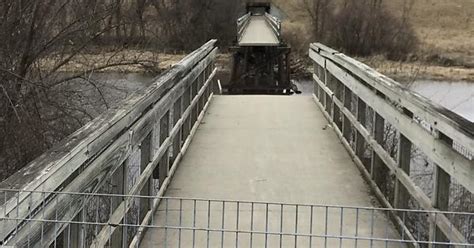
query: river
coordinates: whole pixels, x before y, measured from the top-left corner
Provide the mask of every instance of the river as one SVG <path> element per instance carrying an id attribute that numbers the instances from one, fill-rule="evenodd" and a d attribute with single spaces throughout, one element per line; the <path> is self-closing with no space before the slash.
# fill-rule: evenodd
<path id="1" fill-rule="evenodd" d="M 461 81 L 459 82 L 444 81 L 418 80 L 409 86 L 413 91 L 450 110 L 462 116 L 472 122 L 474 122 L 474 82 Z M 153 77 L 148 75 L 133 73 L 129 74 L 111 73 L 101 73 L 94 75 L 94 80 L 103 82 L 105 86 L 106 98 L 113 106 L 118 103 L 127 96 L 133 92 L 148 86 L 152 83 Z M 302 95 L 308 95 L 313 93 L 313 86 L 311 81 L 298 81 L 297 85 L 300 91 L 302 91 Z"/>
<path id="2" fill-rule="evenodd" d="M 419 80 L 412 84 L 410 88 L 414 91 L 452 111 L 467 119 L 472 122 L 474 122 L 474 82 L 460 82 L 438 81 Z"/>

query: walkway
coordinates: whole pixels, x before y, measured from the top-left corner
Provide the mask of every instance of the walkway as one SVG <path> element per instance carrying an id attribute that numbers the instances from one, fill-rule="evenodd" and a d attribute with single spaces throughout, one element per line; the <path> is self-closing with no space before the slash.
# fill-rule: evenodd
<path id="1" fill-rule="evenodd" d="M 211 199 L 227 199 L 272 202 L 305 203 L 373 207 L 373 199 L 357 168 L 310 96 L 215 96 L 207 113 L 177 171 L 167 193 L 168 197 L 187 197 Z M 379 237 L 397 238 L 394 229 L 380 213 L 348 211 L 342 213 L 337 209 L 330 209 L 325 221 L 324 209 L 317 210 L 311 219 L 309 208 L 300 208 L 295 220 L 295 207 L 284 208 L 285 215 L 281 216 L 277 205 L 266 209 L 262 206 L 255 210 L 254 223 L 261 226 L 267 224 L 269 231 L 276 231 L 280 228 L 289 232 L 296 226 L 300 230 L 312 227 L 312 232 L 322 234 L 325 228 L 330 233 L 354 236 L 354 231 L 367 237 L 373 233 Z M 197 220 L 197 226 L 206 224 L 208 217 L 206 206 L 193 206 L 189 203 L 179 207 L 177 202 L 170 201 L 166 207 L 163 202 L 155 215 L 153 224 L 162 225 L 165 221 L 178 227 L 178 221 L 190 223 L 194 210 Z M 247 230 L 250 225 L 250 205 L 240 206 L 238 215 L 236 206 L 230 205 L 222 212 L 222 204 L 213 203 L 210 226 L 221 226 L 221 216 L 225 216 L 224 228 L 235 228 L 237 215 L 241 229 Z M 170 247 L 177 247 L 179 241 L 182 247 L 191 247 L 192 239 L 191 233 L 182 233 L 181 242 L 177 231 L 167 230 L 165 239 L 163 230 L 154 229 L 148 231 L 141 247 L 163 247 L 165 242 Z M 210 247 L 225 246 L 236 246 L 236 234 L 225 234 L 225 240 L 221 241 L 222 233 L 210 233 Z M 206 247 L 208 240 L 206 232 L 196 232 L 194 239 L 196 247 Z M 322 242 L 329 242 L 328 247 L 339 246 L 340 240 L 313 239 L 313 247 L 321 247 Z M 250 247 L 250 234 L 239 234 L 238 244 L 242 247 Z M 268 247 L 277 247 L 280 240 L 279 235 L 267 236 Z M 263 235 L 254 235 L 253 247 L 262 247 L 265 241 Z M 283 237 L 282 247 L 294 246 L 295 237 Z M 308 247 L 309 238 L 302 237 L 298 241 L 298 246 Z M 354 240 L 344 240 L 341 247 L 354 246 Z M 367 242 L 360 241 L 360 247 L 369 247 Z M 378 245 L 374 242 L 374 247 L 385 247 L 385 242 Z M 313 225 L 308 224 L 314 217 Z M 167 208 L 166 221 L 164 213 Z M 265 211 L 270 213 L 263 217 Z M 179 218 L 180 207 L 182 216 Z"/>
<path id="2" fill-rule="evenodd" d="M 271 27 L 267 22 L 264 16 L 251 16 L 248 25 L 244 31 L 240 40 L 239 43 L 240 46 L 277 46 L 281 43 L 278 38 L 273 31 Z"/>

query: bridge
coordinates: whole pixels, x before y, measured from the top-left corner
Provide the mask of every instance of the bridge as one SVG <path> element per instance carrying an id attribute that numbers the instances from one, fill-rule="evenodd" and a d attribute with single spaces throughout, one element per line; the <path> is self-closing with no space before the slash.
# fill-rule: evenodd
<path id="1" fill-rule="evenodd" d="M 281 24 L 279 20 L 268 14 L 254 16 L 249 13 L 238 20 L 239 38 L 238 44 L 241 46 L 280 46 L 280 39 L 279 35 L 281 30 Z"/>
<path id="2" fill-rule="evenodd" d="M 212 90 L 216 80 L 216 40 L 211 40 L 155 79 L 151 86 L 135 93 L 119 106 L 109 110 L 76 132 L 1 184 L 0 239 L 4 247 L 323 247 L 473 247 L 473 229 L 474 213 L 452 208 L 452 188 L 463 188 L 471 197 L 474 192 L 474 129 L 472 123 L 414 93 L 363 64 L 322 44 L 312 44 L 308 53 L 314 65 L 313 76 L 314 92 L 311 96 L 216 95 Z M 428 193 L 412 178 L 415 148 L 434 163 L 434 177 Z M 249 29 L 258 29 L 261 19 L 250 20 Z M 395 153 L 389 150 L 387 144 L 397 148 Z"/>

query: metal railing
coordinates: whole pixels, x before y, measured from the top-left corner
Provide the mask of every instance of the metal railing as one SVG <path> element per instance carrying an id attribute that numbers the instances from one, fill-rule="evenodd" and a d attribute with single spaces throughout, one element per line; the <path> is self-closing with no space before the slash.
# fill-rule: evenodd
<path id="1" fill-rule="evenodd" d="M 249 21 L 251 17 L 251 13 L 249 12 L 237 20 L 237 34 L 238 40 L 239 42 L 243 34 L 249 23 Z"/>
<path id="2" fill-rule="evenodd" d="M 276 17 L 268 13 L 265 13 L 265 15 L 267 23 L 271 26 L 273 31 L 278 38 L 282 37 L 281 36 L 281 21 Z"/>
<path id="3" fill-rule="evenodd" d="M 371 68 L 339 52 L 318 43 L 310 46 L 309 54 L 314 63 L 315 101 L 325 115 L 381 203 L 388 208 L 419 208 L 428 211 L 447 210 L 474 212 L 474 164 L 471 157 L 474 152 L 474 124 L 450 111 L 412 92 L 396 82 L 377 72 Z M 436 217 L 429 215 L 423 218 L 422 224 L 427 226 L 422 234 L 428 241 L 464 243 L 472 242 L 474 227 L 472 220 L 467 227 L 470 237 L 463 235 L 463 226 L 442 213 Z M 420 157 L 424 164 L 422 169 L 427 171 L 429 177 L 422 180 L 414 180 L 414 170 Z M 405 223 L 399 215 L 392 214 L 391 218 L 396 224 Z M 409 222 L 405 229 L 401 229 L 408 235 L 408 231 L 414 224 Z M 460 191 L 460 195 L 453 194 Z"/>
<path id="4" fill-rule="evenodd" d="M 421 234 L 426 225 L 419 221 L 412 230 L 408 230 L 411 236 L 399 235 L 397 229 L 407 228 L 403 223 L 416 219 L 422 219 L 430 216 L 435 219 L 445 215 L 452 219 L 462 220 L 467 226 L 474 221 L 474 213 L 463 213 L 342 206 L 230 200 L 187 198 L 157 197 L 133 195 L 73 193 L 59 192 L 38 192 L 29 192 L 30 199 L 37 195 L 42 201 L 40 208 L 30 212 L 27 217 L 11 216 L 1 219 L 18 222 L 18 227 L 27 229 L 39 224 L 42 231 L 37 234 L 32 232 L 18 240 L 17 231 L 10 237 L 9 244 L 24 247 L 42 247 L 46 245 L 48 230 L 54 230 L 56 239 L 50 244 L 54 247 L 96 247 L 96 242 L 101 230 L 108 227 L 115 227 L 103 244 L 109 247 L 429 247 L 474 247 L 473 243 L 434 242 L 424 238 Z M 146 201 L 158 205 L 156 213 L 152 214 L 148 223 L 142 223 L 139 218 L 141 208 L 136 208 L 121 221 L 111 222 L 114 202 L 127 199 L 131 202 L 141 202 Z M 62 195 L 73 196 L 81 199 L 84 211 L 82 219 L 68 220 L 59 217 L 60 204 L 54 201 Z M 34 213 L 51 204 L 55 205 L 57 214 L 45 217 Z M 129 243 L 129 234 L 142 233 L 143 240 Z M 14 198 L 18 198 L 22 191 L 3 190 L 0 194 L 4 196 L 14 194 Z M 399 225 L 393 225 L 389 220 L 391 215 L 399 216 L 403 222 Z M 473 233 L 464 233 L 466 239 Z"/>
<path id="5" fill-rule="evenodd" d="M 58 235 L 72 220 L 81 221 L 89 215 L 90 200 L 75 194 L 58 194 L 53 191 L 96 193 L 108 189 L 109 193 L 151 196 L 163 195 L 202 118 L 212 96 L 212 82 L 216 73 L 215 58 L 217 53 L 216 40 L 211 40 L 155 79 L 153 84 L 148 88 L 136 93 L 124 101 L 119 107 L 109 110 L 82 128 L 55 147 L 0 184 L 1 189 L 17 190 L 17 192 L 5 190 L 0 207 L 0 240 L 2 245 L 11 245 L 12 241 L 17 247 L 34 246 L 44 247 L 56 242 Z M 116 198 L 108 206 L 111 214 L 105 223 L 119 223 L 138 208 L 138 225 L 147 225 L 157 205 L 143 199 L 134 201 L 126 198 Z M 97 247 L 103 247 L 117 227 L 107 225 L 95 225 L 97 233 L 93 244 Z M 137 242 L 141 237 L 139 232 L 128 233 L 126 244 Z M 56 220 L 55 225 L 43 225 L 39 222 L 23 222 L 27 219 Z M 76 248 L 81 240 L 75 239 L 71 246 Z M 39 190 L 43 191 L 41 195 L 34 192 Z M 103 207 L 104 203 L 96 203 Z"/>

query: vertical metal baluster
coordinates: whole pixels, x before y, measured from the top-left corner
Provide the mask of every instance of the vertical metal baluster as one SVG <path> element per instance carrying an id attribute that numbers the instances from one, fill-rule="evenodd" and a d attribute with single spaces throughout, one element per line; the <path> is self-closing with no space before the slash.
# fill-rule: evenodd
<path id="1" fill-rule="evenodd" d="M 195 247 L 195 243 L 196 229 L 196 200 L 193 200 L 193 229 L 192 246 L 193 248 Z"/>
<path id="2" fill-rule="evenodd" d="M 7 217 L 5 216 L 7 216 L 6 212 L 7 212 L 6 208 L 7 210 L 7 193 L 8 192 L 4 191 L 4 201 L 2 202 L 6 203 L 4 205 L 4 212 L 3 216 Z M 6 240 L 4 240 L 6 239 L 2 240 L 2 243 L 5 243 Z"/>
<path id="3" fill-rule="evenodd" d="M 155 203 L 157 200 L 155 192 L 156 191 L 154 187 L 152 185 L 152 190 L 150 191 L 154 191 L 151 193 L 155 195 L 151 198 L 150 197 L 150 201 L 151 203 L 149 204 L 155 204 Z M 156 225 L 154 217 L 155 213 L 152 213 L 151 216 L 151 220 L 150 222 L 151 226 L 155 226 Z M 151 227 L 152 229 L 154 228 L 152 227 Z"/>
<path id="4" fill-rule="evenodd" d="M 240 207 L 240 202 L 237 202 L 236 211 L 237 211 L 236 216 L 237 216 L 236 221 L 236 248 L 240 247 L 239 246 L 238 244 L 239 242 L 239 223 Z"/>
<path id="5" fill-rule="evenodd" d="M 56 197 L 56 203 L 55 207 L 56 205 L 55 212 L 55 233 L 54 244 L 54 248 L 58 247 L 57 246 L 58 229 L 57 226 L 58 222 L 57 224 L 58 218 L 58 197 L 56 194 L 55 199 Z"/>
<path id="6" fill-rule="evenodd" d="M 82 238 L 81 247 L 83 248 L 87 246 L 86 242 L 87 240 L 87 235 L 86 224 L 82 224 L 81 227 L 81 233 L 82 231 L 81 240 Z M 87 221 L 86 216 L 86 197 L 87 196 L 83 195 L 83 210 L 81 211 L 82 215 L 82 221 L 83 223 Z"/>
<path id="7" fill-rule="evenodd" d="M 142 205 L 141 207 L 142 202 L 141 199 L 136 197 L 132 196 L 133 201 L 136 202 L 137 209 L 137 213 L 135 221 L 133 221 L 133 226 L 136 227 L 135 225 L 141 224 L 140 223 L 141 211 Z M 167 229 L 167 225 L 165 225 L 165 247 L 167 247 Z M 166 199 L 166 206 L 168 203 L 168 199 Z M 166 218 L 167 216 L 167 209 L 165 212 Z M 141 172 L 139 170 L 138 174 L 139 176 Z M 136 235 L 136 232 L 134 232 L 134 235 Z"/>
<path id="8" fill-rule="evenodd" d="M 68 227 L 68 232 L 67 230 L 68 235 L 67 242 L 68 240 L 67 245 L 68 248 L 71 247 L 71 224 L 69 224 Z"/>
<path id="9" fill-rule="evenodd" d="M 28 216 L 29 220 L 27 224 L 29 225 L 29 231 L 27 237 L 28 248 L 29 246 L 30 248 L 30 241 L 31 227 L 33 223 L 32 218 L 32 194 L 34 194 L 32 191 L 31 194 L 29 196 L 28 205 L 29 203 L 28 212 Z"/>
<path id="10" fill-rule="evenodd" d="M 371 220 L 371 232 L 370 247 L 372 248 L 373 246 L 373 242 L 374 226 L 374 217 L 375 211 L 376 210 L 372 209 Z"/>
<path id="11" fill-rule="evenodd" d="M 42 215 L 42 219 L 45 220 L 44 216 L 45 212 L 45 192 L 42 192 L 42 210 L 43 208 Z M 44 240 L 42 239 L 44 239 L 43 235 L 44 237 L 44 223 L 42 220 L 41 225 L 41 245 L 43 245 Z"/>
<path id="12" fill-rule="evenodd" d="M 16 195 L 16 218 L 15 235 L 15 243 L 19 242 L 18 241 L 18 233 L 19 217 L 19 196 L 20 192 L 18 191 Z"/>
<path id="13" fill-rule="evenodd" d="M 283 212 L 284 207 L 283 204 L 280 204 L 280 248 L 282 247 L 282 243 L 283 235 L 282 236 L 283 230 L 283 216 L 284 210 Z"/>
<path id="14" fill-rule="evenodd" d="M 388 248 L 388 241 L 389 237 L 388 232 L 388 226 L 389 220 L 387 220 L 387 222 L 385 224 L 385 236 L 386 240 L 385 241 L 385 248 Z"/>
<path id="15" fill-rule="evenodd" d="M 168 200 L 170 199 L 166 198 L 165 201 L 165 238 L 164 236 L 165 240 L 164 241 L 165 247 L 168 247 L 168 239 L 167 241 L 168 237 L 168 209 L 169 205 L 167 204 L 169 204 Z M 140 216 L 139 213 L 138 216 Z"/>
<path id="16" fill-rule="evenodd" d="M 450 234 L 449 236 L 453 235 L 452 234 L 453 228 L 453 223 L 452 219 L 453 221 L 455 217 L 455 214 L 453 213 L 451 214 L 452 218 L 451 216 L 450 226 L 450 230 L 449 234 Z M 449 239 L 449 243 L 452 243 L 452 241 L 453 240 Z M 473 218 L 473 216 L 470 216 L 470 218 Z"/>
<path id="17" fill-rule="evenodd" d="M 253 229 L 254 213 L 254 204 L 252 201 L 251 206 L 251 226 L 250 241 L 250 247 L 253 247 Z"/>
<path id="18" fill-rule="evenodd" d="M 222 201 L 222 222 L 221 229 L 222 227 L 221 236 L 221 247 L 223 248 L 224 246 L 224 236 L 225 220 L 225 201 Z"/>
<path id="19" fill-rule="evenodd" d="M 344 222 L 344 209 L 345 208 L 341 207 L 341 220 L 339 230 L 339 247 L 342 247 L 342 241 Z"/>
<path id="20" fill-rule="evenodd" d="M 113 212 L 112 206 L 114 198 L 112 195 L 108 197 L 109 201 L 109 214 L 108 219 L 110 220 L 112 216 L 112 212 Z M 113 233 L 111 228 L 109 228 L 109 246 L 111 247 L 113 246 L 112 241 L 112 237 Z M 116 230 L 119 231 L 120 227 L 117 227 Z M 110 189 L 109 187 L 109 191 L 110 193 Z M 101 228 L 102 230 L 102 227 Z"/>
<path id="21" fill-rule="evenodd" d="M 69 225 L 68 223 L 67 238 L 67 247 L 71 247 L 71 225 L 73 225 L 71 222 Z M 69 209 L 73 208 L 72 207 L 72 202 L 74 201 L 70 201 L 69 204 Z M 73 222 L 74 220 L 75 222 L 74 218 L 71 218 Z"/>
<path id="22" fill-rule="evenodd" d="M 4 217 L 8 216 L 6 214 L 6 209 L 8 204 L 7 203 L 7 193 L 5 190 L 3 193 L 4 197 L 2 198 L 4 198 L 3 201 L 4 202 L 3 209 L 3 216 L 6 216 Z M 2 242 L 2 244 L 5 243 L 5 239 L 3 239 Z"/>
<path id="23" fill-rule="evenodd" d="M 4 198 L 3 196 L 4 200 L 3 202 L 5 203 L 3 209 L 3 216 L 6 216 L 7 200 L 7 192 L 5 191 L 3 192 Z"/>
<path id="24" fill-rule="evenodd" d="M 99 210 L 100 200 L 99 196 L 95 196 L 96 207 L 95 212 L 95 222 L 98 223 L 99 223 Z M 98 225 L 96 224 L 94 229 L 95 235 L 96 237 L 98 234 Z"/>
<path id="25" fill-rule="evenodd" d="M 421 237 L 420 230 L 421 229 L 420 226 L 420 222 L 422 221 L 417 221 L 417 241 L 420 241 Z M 420 213 L 419 212 L 417 217 L 419 218 Z"/>
<path id="26" fill-rule="evenodd" d="M 358 233 L 359 229 L 358 231 L 359 217 L 359 208 L 356 208 L 356 221 L 355 225 L 356 223 L 355 232 L 355 248 L 359 247 L 358 246 Z"/>
<path id="27" fill-rule="evenodd" d="M 269 223 L 268 208 L 269 206 L 267 202 L 265 206 L 265 248 L 268 246 L 268 221 Z"/>
<path id="28" fill-rule="evenodd" d="M 438 241 L 436 240 L 438 240 L 437 237 L 437 214 L 438 213 L 434 212 L 434 223 L 433 234 L 433 238 L 434 246 L 432 247 L 436 248 L 437 246 Z"/>
<path id="29" fill-rule="evenodd" d="M 123 215 L 124 213 L 123 223 L 124 225 L 122 231 L 122 248 L 126 248 L 127 247 L 128 237 L 128 224 L 127 211 L 125 206 L 123 210 L 124 210 Z M 124 195 L 127 194 L 127 189 L 128 185 L 124 185 L 123 187 L 124 192 L 123 193 Z M 128 200 L 127 200 L 128 198 L 124 196 L 123 199 L 123 201 L 125 201 L 126 204 Z"/>
<path id="30" fill-rule="evenodd" d="M 178 238 L 178 247 L 181 247 L 182 228 L 182 216 L 183 208 L 182 204 L 183 200 L 181 199 L 179 199 L 179 221 Z"/>
<path id="31" fill-rule="evenodd" d="M 341 207 L 340 210 L 340 238 L 339 247 L 342 247 L 342 242 L 343 238 L 342 240 L 343 232 L 343 207 Z"/>
<path id="32" fill-rule="evenodd" d="M 207 248 L 211 247 L 210 246 L 210 231 L 211 215 L 211 202 L 212 201 L 208 200 L 208 217 L 207 234 Z"/>
<path id="33" fill-rule="evenodd" d="M 300 206 L 296 205 L 295 222 L 295 248 L 297 248 L 298 238 L 297 234 L 298 232 L 298 213 L 299 207 Z"/>
<path id="34" fill-rule="evenodd" d="M 310 227 L 309 231 L 310 233 L 309 242 L 309 246 L 310 248 L 312 247 L 313 229 L 313 207 L 315 206 L 311 205 L 310 208 Z"/>
<path id="35" fill-rule="evenodd" d="M 324 247 L 327 248 L 327 241 L 328 237 L 327 239 L 328 231 L 328 206 L 326 206 L 325 209 L 325 230 L 324 245 L 325 243 Z"/>
<path id="36" fill-rule="evenodd" d="M 406 210 L 402 212 L 402 220 L 404 227 L 406 224 L 406 215 L 407 211 Z M 402 232 L 402 240 L 405 240 L 405 231 Z M 401 227 L 402 229 L 403 230 L 403 227 Z"/>

